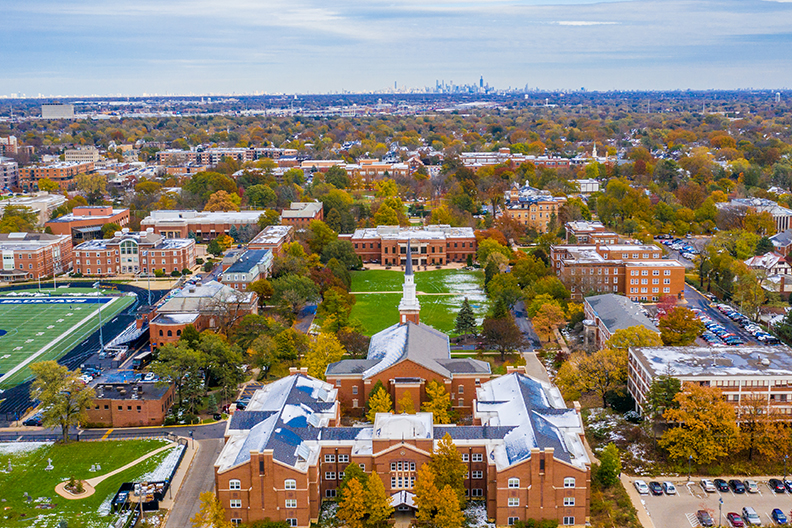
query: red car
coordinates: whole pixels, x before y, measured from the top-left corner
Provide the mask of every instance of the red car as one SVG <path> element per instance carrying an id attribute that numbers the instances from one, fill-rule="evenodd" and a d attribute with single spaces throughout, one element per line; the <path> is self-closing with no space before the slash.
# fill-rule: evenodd
<path id="1" fill-rule="evenodd" d="M 732 527 L 737 528 L 741 528 L 745 527 L 744 522 L 739 514 L 734 512 L 729 512 L 726 516 Z"/>

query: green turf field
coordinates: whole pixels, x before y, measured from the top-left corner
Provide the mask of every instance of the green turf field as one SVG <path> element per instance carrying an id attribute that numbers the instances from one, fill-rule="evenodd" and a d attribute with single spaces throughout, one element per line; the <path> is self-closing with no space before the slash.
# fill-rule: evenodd
<path id="1" fill-rule="evenodd" d="M 445 270 L 434 270 L 415 273 L 416 287 L 421 308 L 420 321 L 446 333 L 453 334 L 456 315 L 465 297 L 469 300 L 481 322 L 488 308 L 488 302 L 483 291 L 483 273 L 479 271 Z M 351 316 L 361 322 L 367 335 L 373 334 L 398 322 L 398 305 L 401 299 L 401 291 L 405 273 L 397 270 L 372 270 L 352 272 L 352 291 L 357 298 Z M 400 292 L 398 293 L 359 293 L 361 292 Z"/>
<path id="2" fill-rule="evenodd" d="M 29 364 L 40 361 L 55 360 L 63 356 L 98 328 L 99 322 L 98 308 L 102 305 L 102 322 L 107 323 L 121 311 L 134 302 L 134 297 L 129 296 L 104 298 L 108 301 L 101 304 L 87 303 L 82 305 L 79 301 L 80 297 L 49 297 L 44 299 L 51 301 L 62 301 L 62 304 L 7 304 L 18 301 L 30 301 L 30 297 L 17 297 L 3 296 L 0 292 L 0 331 L 5 334 L 0 336 L 0 388 L 10 388 L 30 377 Z M 26 361 L 26 365 L 12 373 L 11 371 Z M 71 289 L 58 291 L 75 292 Z"/>

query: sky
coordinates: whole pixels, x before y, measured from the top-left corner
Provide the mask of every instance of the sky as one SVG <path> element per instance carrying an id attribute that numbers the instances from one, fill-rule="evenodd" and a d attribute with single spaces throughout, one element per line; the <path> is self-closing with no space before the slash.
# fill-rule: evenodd
<path id="1" fill-rule="evenodd" d="M 292 93 L 360 92 L 393 88 L 434 86 L 436 81 L 476 85 L 481 75 L 490 86 L 543 89 L 640 90 L 770 88 L 792 88 L 792 0 L 629 0 L 606 2 L 588 0 L 130 0 L 0 0 L 0 95 L 94 95 Z"/>

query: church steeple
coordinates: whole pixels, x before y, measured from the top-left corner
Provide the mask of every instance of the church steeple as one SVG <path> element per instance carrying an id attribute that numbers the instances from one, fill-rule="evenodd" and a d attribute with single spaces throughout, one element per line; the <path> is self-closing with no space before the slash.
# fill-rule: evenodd
<path id="1" fill-rule="evenodd" d="M 407 244 L 405 271 L 405 275 L 403 287 L 403 296 L 399 306 L 400 320 L 400 324 L 405 324 L 409 321 L 415 324 L 419 324 L 419 317 L 420 305 L 416 295 L 416 289 L 412 267 L 412 260 L 411 239 L 408 237 Z"/>

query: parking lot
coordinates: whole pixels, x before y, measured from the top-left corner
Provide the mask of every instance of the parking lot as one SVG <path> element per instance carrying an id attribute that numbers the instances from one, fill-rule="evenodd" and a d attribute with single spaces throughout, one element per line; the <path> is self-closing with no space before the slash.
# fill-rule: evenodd
<path id="1" fill-rule="evenodd" d="M 633 484 L 636 479 L 630 477 L 628 491 L 637 510 L 644 509 L 651 518 L 655 528 L 684 528 L 701 526 L 695 514 L 699 510 L 707 510 L 718 527 L 719 499 L 723 499 L 721 526 L 731 526 L 725 516 L 730 512 L 740 513 L 743 507 L 752 506 L 760 516 L 763 526 L 775 526 L 769 513 L 775 508 L 780 508 L 788 517 L 792 508 L 792 493 L 776 494 L 769 488 L 765 477 L 751 477 L 758 482 L 759 493 L 735 494 L 731 491 L 706 493 L 700 486 L 700 479 L 694 479 L 689 483 L 684 479 L 668 479 L 676 485 L 677 495 L 638 495 Z M 648 483 L 651 479 L 641 478 Z"/>
<path id="2" fill-rule="evenodd" d="M 760 344 L 759 341 L 737 323 L 733 321 L 713 306 L 709 300 L 697 291 L 686 284 L 684 292 L 687 303 L 686 307 L 691 309 L 695 308 L 706 314 L 709 318 L 718 323 L 730 332 L 741 338 L 745 344 L 750 345 Z M 702 339 L 700 344 L 706 344 Z"/>

